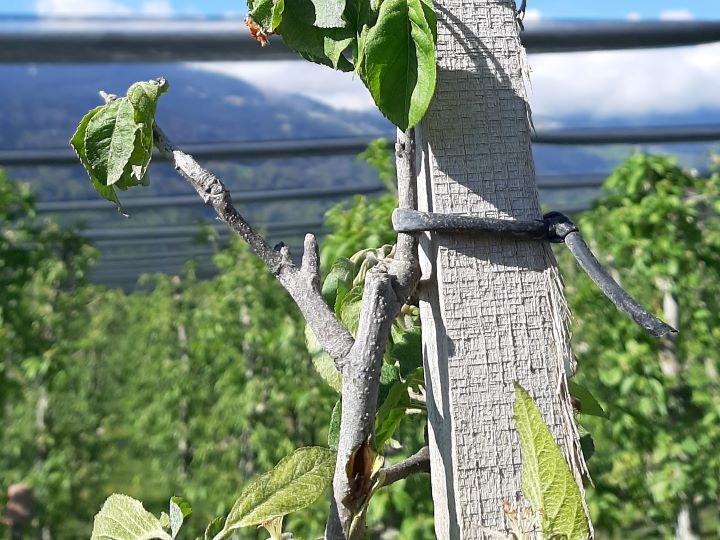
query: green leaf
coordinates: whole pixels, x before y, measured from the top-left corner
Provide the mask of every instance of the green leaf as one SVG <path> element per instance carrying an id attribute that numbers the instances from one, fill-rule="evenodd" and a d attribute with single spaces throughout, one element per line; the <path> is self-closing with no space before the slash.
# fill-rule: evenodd
<path id="1" fill-rule="evenodd" d="M 338 69 L 342 71 L 352 71 L 352 66 L 342 53 L 355 41 L 355 37 L 351 36 L 347 37 L 337 37 L 327 35 L 323 37 L 323 49 L 326 56 L 331 61 L 333 69 Z"/>
<path id="2" fill-rule="evenodd" d="M 542 535 L 548 538 L 587 539 L 590 535 L 579 489 L 562 453 L 544 422 L 540 412 L 530 396 L 519 384 L 515 383 L 514 419 L 522 451 L 522 490 L 536 514 L 540 516 Z"/>
<path id="3" fill-rule="evenodd" d="M 422 339 L 420 327 L 410 327 L 398 333 L 394 326 L 393 339 L 393 343 L 390 349 L 390 358 L 392 363 L 397 363 L 402 377 L 404 378 L 410 373 L 414 372 L 417 368 L 422 366 Z"/>
<path id="4" fill-rule="evenodd" d="M 96 192 L 106 199 L 114 203 L 120 212 L 124 214 L 119 200 L 113 187 L 105 184 L 95 173 L 87 157 L 85 145 L 85 136 L 88 124 L 93 117 L 103 109 L 103 106 L 99 106 L 86 114 L 81 120 L 74 134 L 70 140 L 71 144 L 87 173 Z"/>
<path id="5" fill-rule="evenodd" d="M 328 432 L 328 446 L 333 450 L 337 450 L 340 430 L 341 411 L 342 409 L 341 400 L 338 400 L 335 405 L 332 412 Z"/>
<path id="6" fill-rule="evenodd" d="M 125 98 L 120 98 L 106 104 L 89 122 L 85 136 L 85 146 L 88 158 L 93 169 L 104 183 L 110 186 L 120 181 L 134 151 L 136 135 L 138 128 L 134 118 L 134 110 L 131 103 Z"/>
<path id="7" fill-rule="evenodd" d="M 204 536 L 204 540 L 212 540 L 222 531 L 223 531 L 225 520 L 223 517 L 217 517 L 208 525 L 205 531 Z"/>
<path id="8" fill-rule="evenodd" d="M 322 287 L 322 294 L 325 301 L 332 310 L 336 312 L 345 296 L 352 286 L 353 279 L 354 263 L 346 258 L 338 258 L 333 264 L 331 270 L 324 280 Z"/>
<path id="9" fill-rule="evenodd" d="M 571 380 L 568 380 L 568 387 L 570 394 L 579 404 L 579 413 L 589 415 L 605 418 L 609 417 L 600 404 L 592 394 L 583 386 Z"/>
<path id="10" fill-rule="evenodd" d="M 99 513 L 95 515 L 91 540 L 101 539 L 114 540 L 149 540 L 153 539 L 172 540 L 171 536 L 164 530 L 159 519 L 145 510 L 141 502 L 125 495 L 113 494 L 105 502 Z"/>
<path id="11" fill-rule="evenodd" d="M 339 393 L 341 389 L 342 382 L 340 373 L 337 369 L 334 361 L 322 348 L 315 337 L 310 327 L 306 324 L 305 329 L 305 334 L 306 346 L 311 357 L 315 369 L 322 379 L 331 387 Z"/>
<path id="12" fill-rule="evenodd" d="M 168 90 L 168 84 L 163 77 L 152 81 L 134 83 L 128 90 L 127 95 L 134 109 L 134 119 L 138 126 L 138 132 L 135 143 L 135 148 L 131 160 L 131 174 L 139 182 L 146 185 L 146 173 L 152 156 L 153 142 L 153 127 L 158 98 Z"/>
<path id="13" fill-rule="evenodd" d="M 228 515 L 224 528 L 227 532 L 243 527 L 259 524 L 301 509 L 313 503 L 326 489 L 332 478 L 335 462 L 335 452 L 327 448 L 317 447 L 306 447 L 297 450 L 282 460 L 269 472 L 256 478 L 245 488 Z"/>
<path id="14" fill-rule="evenodd" d="M 148 126 L 152 131 L 158 98 L 168 90 L 169 86 L 167 82 L 163 77 L 150 81 L 137 82 L 130 87 L 127 92 L 127 97 L 134 109 L 136 122 Z"/>
<path id="15" fill-rule="evenodd" d="M 248 14 L 256 24 L 258 24 L 266 33 L 274 31 L 281 22 L 284 9 L 284 0 L 259 0 L 250 4 Z"/>
<path id="16" fill-rule="evenodd" d="M 404 130 L 414 126 L 421 120 L 425 113 L 435 90 L 436 72 L 434 48 L 434 31 L 430 24 L 435 25 L 435 19 L 428 20 L 426 13 L 427 7 L 421 0 L 385 0 L 380 6 L 377 23 L 367 32 L 366 43 L 360 45 L 364 55 L 359 73 L 379 109 L 394 124 Z"/>
<path id="17" fill-rule="evenodd" d="M 595 453 L 595 446 L 593 438 L 590 433 L 586 433 L 580 436 L 580 440 L 581 450 L 584 458 L 587 463 L 592 457 Z"/>
<path id="18" fill-rule="evenodd" d="M 429 26 L 432 33 L 434 43 L 438 42 L 437 41 L 437 16 L 435 12 L 432 0 L 421 0 L 422 7 L 424 14 Z"/>
<path id="19" fill-rule="evenodd" d="M 321 28 L 341 28 L 347 26 L 347 23 L 343 20 L 342 16 L 345 9 L 345 0 L 312 0 L 315 10 L 315 15 L 314 26 Z"/>
<path id="20" fill-rule="evenodd" d="M 401 381 L 396 381 L 390 389 L 386 397 L 378 409 L 376 414 L 375 431 L 375 446 L 378 452 L 381 452 L 384 445 L 393 435 L 399 426 L 405 416 L 407 408 L 409 404 L 409 398 L 406 384 Z"/>
<path id="21" fill-rule="evenodd" d="M 175 538 L 184 520 L 192 511 L 189 504 L 182 497 L 172 497 L 169 504 L 169 524 L 173 539 Z"/>
<path id="22" fill-rule="evenodd" d="M 281 22 L 284 11 L 284 0 L 275 0 L 273 3 L 272 15 L 271 26 L 271 30 L 274 31 L 278 27 Z"/>
<path id="23" fill-rule="evenodd" d="M 277 30 L 287 45 L 307 60 L 329 66 L 342 71 L 353 71 L 353 66 L 340 52 L 352 43 L 355 38 L 355 32 L 350 28 L 320 28 L 315 25 L 315 7 L 311 0 L 294 0 L 285 5 L 284 16 Z"/>
<path id="24" fill-rule="evenodd" d="M 121 207 L 114 188 L 123 189 L 147 183 L 147 170 L 152 156 L 154 116 L 158 97 L 167 90 L 167 83 L 163 78 L 153 81 L 137 83 L 128 88 L 128 97 L 115 99 L 89 112 L 81 121 L 70 142 L 87 172 L 95 189 L 100 195 Z"/>
<path id="25" fill-rule="evenodd" d="M 345 296 L 336 312 L 339 319 L 352 335 L 355 336 L 359 323 L 360 314 L 362 303 L 362 297 L 364 289 L 364 283 L 359 283 L 354 286 Z"/>

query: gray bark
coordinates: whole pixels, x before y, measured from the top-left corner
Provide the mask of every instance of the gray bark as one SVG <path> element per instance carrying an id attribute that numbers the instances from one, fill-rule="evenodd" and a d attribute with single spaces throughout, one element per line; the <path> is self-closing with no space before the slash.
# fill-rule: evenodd
<path id="1" fill-rule="evenodd" d="M 409 295 L 414 291 L 419 275 L 417 242 L 411 235 L 399 234 L 394 255 L 391 259 L 381 262 L 367 274 L 358 328 L 354 345 L 343 364 L 342 375 L 342 409 L 336 466 L 333 482 L 333 495 L 325 536 L 329 540 L 358 540 L 365 538 L 364 509 L 369 499 L 372 478 L 368 476 L 368 461 L 374 454 L 366 449 L 372 448 L 381 368 L 385 348 L 392 324 Z M 398 195 L 400 207 L 408 208 L 415 205 L 416 193 L 411 179 L 415 170 L 414 133 L 398 133 L 398 142 L 396 155 L 398 175 Z"/>
<path id="2" fill-rule="evenodd" d="M 436 535 L 440 540 L 488 538 L 485 529 L 509 533 L 502 504 L 518 505 L 521 500 L 521 456 L 512 416 L 513 382 L 518 381 L 535 399 L 544 419 L 565 454 L 581 490 L 584 465 L 567 388 L 564 364 L 573 365 L 569 343 L 568 316 L 556 263 L 548 244 L 523 239 L 435 234 L 421 239 L 423 278 L 419 287 L 426 372 L 432 481 Z M 525 90 L 526 58 L 519 39 L 513 0 L 442 0 L 435 5 L 438 12 L 437 91 L 417 139 L 423 155 L 418 178 L 419 210 L 522 220 L 541 218 L 530 144 L 529 110 Z"/>

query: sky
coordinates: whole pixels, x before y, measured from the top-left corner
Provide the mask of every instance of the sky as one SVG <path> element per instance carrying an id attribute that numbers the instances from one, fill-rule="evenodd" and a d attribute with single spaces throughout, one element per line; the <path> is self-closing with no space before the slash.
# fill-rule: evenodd
<path id="1" fill-rule="evenodd" d="M 245 2 L 241 0 L 1 0 L 0 5 L 0 15 L 40 15 L 44 16 L 61 15 L 103 15 L 110 16 L 143 14 L 159 16 L 209 16 L 213 17 L 240 16 L 245 12 Z M 528 0 L 528 18 L 553 20 L 564 19 L 668 19 L 720 19 L 720 0 L 602 0 L 589 1 L 575 0 Z"/>
<path id="2" fill-rule="evenodd" d="M 667 49 L 557 54 L 530 55 L 531 77 L 530 101 L 539 127 L 562 127 L 564 118 L 573 115 L 594 119 L 625 118 L 637 123 L 658 114 L 689 114 L 702 110 L 716 111 L 710 121 L 720 122 L 720 43 Z M 374 106 L 367 92 L 357 78 L 306 62 L 294 62 L 211 63 L 193 64 L 197 68 L 225 74 L 253 83 L 262 79 L 264 90 L 285 92 L 289 89 L 337 108 L 370 111 Z M 0 0 L 0 15 L 85 16 L 183 16 L 238 17 L 244 14 L 245 0 Z M 535 21 L 573 19 L 670 20 L 720 20 L 720 0 L 598 0 L 594 1 L 568 0 L 528 0 L 527 25 Z"/>

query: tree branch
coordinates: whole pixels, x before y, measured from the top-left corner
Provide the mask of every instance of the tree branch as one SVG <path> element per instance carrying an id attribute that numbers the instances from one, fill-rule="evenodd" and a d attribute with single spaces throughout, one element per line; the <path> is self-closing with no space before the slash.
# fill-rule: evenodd
<path id="1" fill-rule="evenodd" d="M 175 168 L 193 187 L 205 203 L 214 209 L 219 219 L 223 221 L 245 241 L 253 252 L 261 259 L 294 300 L 319 343 L 328 354 L 335 359 L 336 365 L 341 369 L 343 361 L 353 346 L 353 338 L 344 326 L 337 320 L 324 301 L 320 292 L 318 253 L 317 243 L 313 235 L 306 235 L 303 262 L 300 270 L 293 264 L 287 247 L 278 251 L 272 248 L 259 233 L 253 230 L 233 205 L 230 193 L 219 179 L 201 166 L 189 155 L 178 149 L 157 124 L 154 124 L 154 132 L 155 144 L 161 153 L 173 164 Z"/>
<path id="2" fill-rule="evenodd" d="M 420 275 L 415 235 L 399 234 L 394 258 L 386 264 L 379 264 L 367 274 L 356 340 L 325 305 L 320 288 L 318 245 L 312 234 L 306 236 L 302 263 L 299 269 L 292 262 L 288 248 L 274 249 L 245 220 L 233 205 L 230 193 L 219 179 L 201 166 L 189 155 L 178 149 L 156 123 L 153 128 L 155 143 L 160 152 L 193 187 L 205 203 L 214 209 L 218 217 L 240 236 L 276 277 L 294 300 L 323 349 L 334 358 L 342 376 L 342 415 L 330 515 L 326 529 L 326 539 L 359 539 L 364 537 L 364 523 L 352 520 L 359 515 L 362 522 L 373 484 L 372 465 L 362 458 L 374 457 L 372 446 L 381 368 L 386 344 L 394 320 L 416 285 Z M 414 208 L 416 196 L 415 179 L 415 137 L 413 131 L 399 133 L 396 153 L 400 208 Z M 102 93 L 103 98 L 108 101 L 116 97 Z"/>
<path id="3" fill-rule="evenodd" d="M 384 353 L 393 322 L 418 282 L 420 275 L 416 239 L 413 235 L 399 234 L 393 259 L 386 264 L 381 262 L 367 274 L 356 340 L 342 372 L 342 411 L 331 509 L 325 533 L 326 539 L 358 540 L 365 537 L 364 512 L 373 484 L 371 464 L 365 462 L 364 467 L 355 467 L 361 452 L 369 459 L 375 454 L 372 450 L 380 375 Z M 416 195 L 414 132 L 399 133 L 396 155 L 400 207 L 414 207 Z"/>
<path id="4" fill-rule="evenodd" d="M 383 469 L 384 475 L 383 486 L 387 486 L 404 479 L 411 475 L 421 473 L 430 473 L 430 462 L 429 449 L 426 445 L 416 453 L 405 460 L 389 467 Z"/>

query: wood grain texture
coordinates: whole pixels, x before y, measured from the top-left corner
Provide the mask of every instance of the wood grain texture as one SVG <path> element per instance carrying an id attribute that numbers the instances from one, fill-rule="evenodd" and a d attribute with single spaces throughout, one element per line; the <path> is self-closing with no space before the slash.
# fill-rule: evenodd
<path id="1" fill-rule="evenodd" d="M 546 243 L 520 239 L 461 235 L 427 235 L 421 240 L 423 276 L 420 292 L 429 412 L 433 491 L 437 538 L 444 539 L 491 538 L 482 530 L 509 531 L 502 509 L 504 501 L 521 503 L 521 455 L 512 417 L 513 381 L 518 381 L 535 399 L 545 420 L 573 466 L 578 483 L 583 466 L 564 374 L 564 364 L 572 365 L 567 326 L 567 313 L 554 257 Z M 418 174 L 419 210 L 522 220 L 541 218 L 530 144 L 529 112 L 525 92 L 526 58 L 519 39 L 513 0 L 442 0 L 435 5 L 438 12 L 438 80 L 436 94 L 416 138 L 424 156 Z"/>

